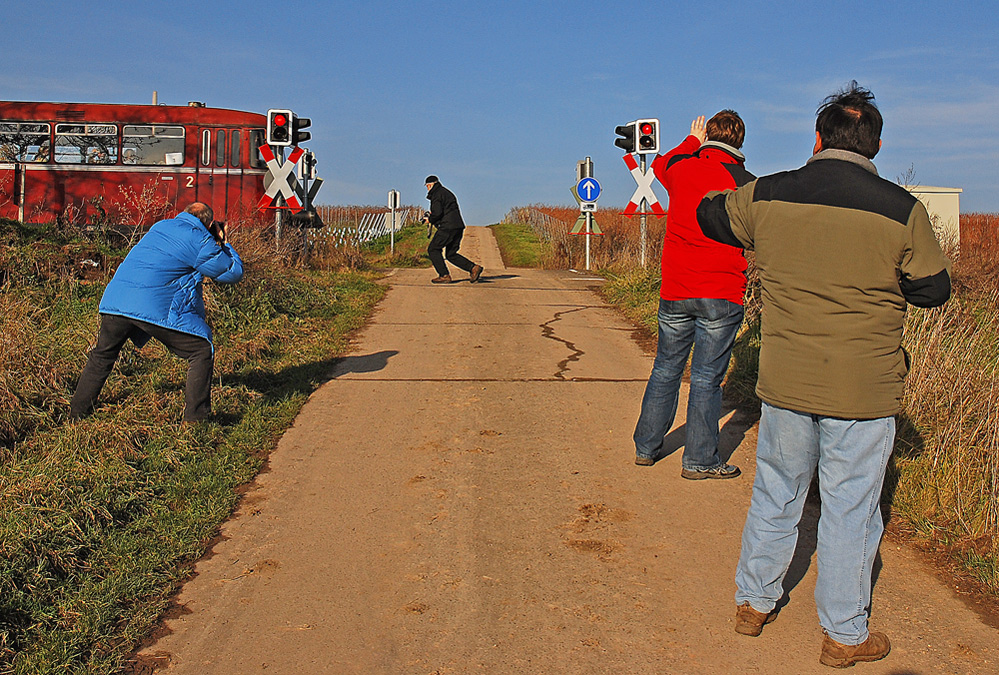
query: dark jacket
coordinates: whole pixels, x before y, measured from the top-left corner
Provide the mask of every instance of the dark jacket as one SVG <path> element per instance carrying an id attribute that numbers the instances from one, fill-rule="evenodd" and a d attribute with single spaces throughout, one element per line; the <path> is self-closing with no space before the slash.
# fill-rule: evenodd
<path id="1" fill-rule="evenodd" d="M 455 195 L 438 182 L 429 191 L 427 197 L 430 201 L 430 207 L 429 222 L 439 229 L 446 230 L 450 229 L 459 230 L 465 227 Z"/>
<path id="2" fill-rule="evenodd" d="M 742 305 L 746 284 L 745 272 L 747 265 L 742 248 L 721 244 L 704 236 L 696 220 L 697 206 L 706 193 L 712 190 L 734 189 L 756 178 L 744 168 L 744 155 L 737 149 L 716 141 L 701 142 L 692 134 L 671 151 L 652 160 L 652 168 L 656 177 L 669 193 L 669 209 L 662 253 L 660 298 L 673 301 L 700 298 L 724 299 Z"/>
<path id="3" fill-rule="evenodd" d="M 157 222 L 128 253 L 106 288 L 99 306 L 100 313 L 123 316 L 203 338 L 212 342 L 212 333 L 207 323 L 202 293 L 203 277 L 209 277 L 220 283 L 236 283 L 243 277 L 243 266 L 238 254 L 228 243 L 221 247 L 200 220 L 192 214 L 182 212 L 174 218 Z"/>
<path id="4" fill-rule="evenodd" d="M 815 154 L 803 168 L 760 178 L 733 192 L 708 194 L 697 209 L 697 220 L 706 235 L 716 240 L 754 250 L 762 288 L 762 332 L 757 393 L 768 404 L 800 412 L 852 419 L 870 419 L 893 415 L 899 410 L 908 363 L 901 342 L 906 303 L 927 307 L 943 304 L 950 295 L 949 264 L 936 241 L 925 206 L 905 189 L 879 177 L 873 163 L 858 154 L 832 149 Z"/>

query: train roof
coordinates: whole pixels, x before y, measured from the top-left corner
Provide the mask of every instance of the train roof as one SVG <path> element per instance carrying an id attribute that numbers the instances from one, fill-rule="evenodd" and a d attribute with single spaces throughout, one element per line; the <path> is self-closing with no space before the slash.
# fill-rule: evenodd
<path id="1" fill-rule="evenodd" d="M 0 101 L 0 120 L 32 120 L 75 121 L 80 120 L 114 122 L 134 122 L 188 124 L 249 124 L 265 126 L 266 118 L 265 114 L 221 108 L 214 108 L 201 105 L 166 105 L 53 102 Z"/>

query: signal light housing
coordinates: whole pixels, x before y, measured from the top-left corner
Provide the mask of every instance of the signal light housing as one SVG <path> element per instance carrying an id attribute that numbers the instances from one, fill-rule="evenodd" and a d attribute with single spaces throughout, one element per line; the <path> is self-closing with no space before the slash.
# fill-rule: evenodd
<path id="1" fill-rule="evenodd" d="M 659 120 L 654 118 L 648 119 L 640 119 L 635 122 L 636 132 L 636 151 L 640 154 L 657 154 L 659 151 Z"/>
<path id="2" fill-rule="evenodd" d="M 292 130 L 294 114 L 291 110 L 285 109 L 269 109 L 267 113 L 266 144 L 273 146 L 287 147 L 292 145 Z"/>
<path id="3" fill-rule="evenodd" d="M 304 118 L 294 117 L 292 121 L 292 145 L 296 146 L 311 139 L 311 133 L 306 131 L 301 131 L 311 125 L 311 118 Z"/>
<path id="4" fill-rule="evenodd" d="M 615 145 L 621 148 L 628 154 L 636 152 L 636 122 L 630 122 L 630 123 L 616 127 L 615 132 L 620 138 L 615 139 Z"/>

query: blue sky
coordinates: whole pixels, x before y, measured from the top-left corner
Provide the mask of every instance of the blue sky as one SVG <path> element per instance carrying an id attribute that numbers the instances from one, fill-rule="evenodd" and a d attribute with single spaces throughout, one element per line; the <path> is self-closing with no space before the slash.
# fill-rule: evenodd
<path id="1" fill-rule="evenodd" d="M 287 107 L 312 120 L 312 142 L 324 182 L 319 203 L 384 205 L 388 189 L 399 189 L 403 203 L 426 206 L 423 178 L 431 172 L 456 193 L 468 224 L 499 222 L 510 207 L 535 203 L 571 204 L 576 162 L 590 155 L 603 190 L 599 206 L 625 206 L 636 186 L 613 142 L 615 126 L 637 118 L 658 117 L 662 120 L 664 150 L 682 141 L 694 116 L 734 107 L 745 118 L 747 168 L 758 175 L 798 167 L 809 157 L 814 139 L 814 111 L 825 96 L 854 78 L 873 91 L 885 118 L 884 148 L 875 160 L 881 175 L 894 181 L 911 167 L 918 184 L 963 188 L 961 211 L 999 212 L 999 25 L 994 2 L 737 2 L 692 3 L 527 2 L 260 2 L 67 2 L 4 2 L 5 39 L 0 99 L 129 103 L 148 103 L 157 89 L 160 103 L 181 104 L 197 99 L 213 106 L 255 111 Z"/>

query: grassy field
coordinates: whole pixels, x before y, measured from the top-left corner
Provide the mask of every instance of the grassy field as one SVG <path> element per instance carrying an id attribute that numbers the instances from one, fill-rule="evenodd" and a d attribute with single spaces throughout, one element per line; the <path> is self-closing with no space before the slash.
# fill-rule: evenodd
<path id="1" fill-rule="evenodd" d="M 519 224 L 507 222 L 503 222 L 490 226 L 502 255 L 505 267 L 517 267 L 530 268 L 539 267 L 542 260 L 543 250 L 541 240 L 532 230 Z"/>
<path id="2" fill-rule="evenodd" d="M 97 306 L 104 286 L 126 251 L 84 234 L 2 221 L 0 225 L 0 546 L 0 673 L 116 673 L 138 640 L 146 634 L 238 500 L 240 485 L 252 480 L 311 392 L 327 379 L 335 359 L 347 349 L 347 333 L 360 326 L 383 292 L 370 275 L 348 270 L 320 272 L 282 265 L 272 242 L 249 230 L 235 230 L 231 236 L 246 265 L 245 281 L 233 286 L 206 285 L 206 304 L 217 336 L 212 418 L 207 423 L 180 424 L 186 366 L 154 342 L 139 351 L 127 346 L 93 416 L 73 424 L 66 421 L 68 401 L 98 326 Z"/>

